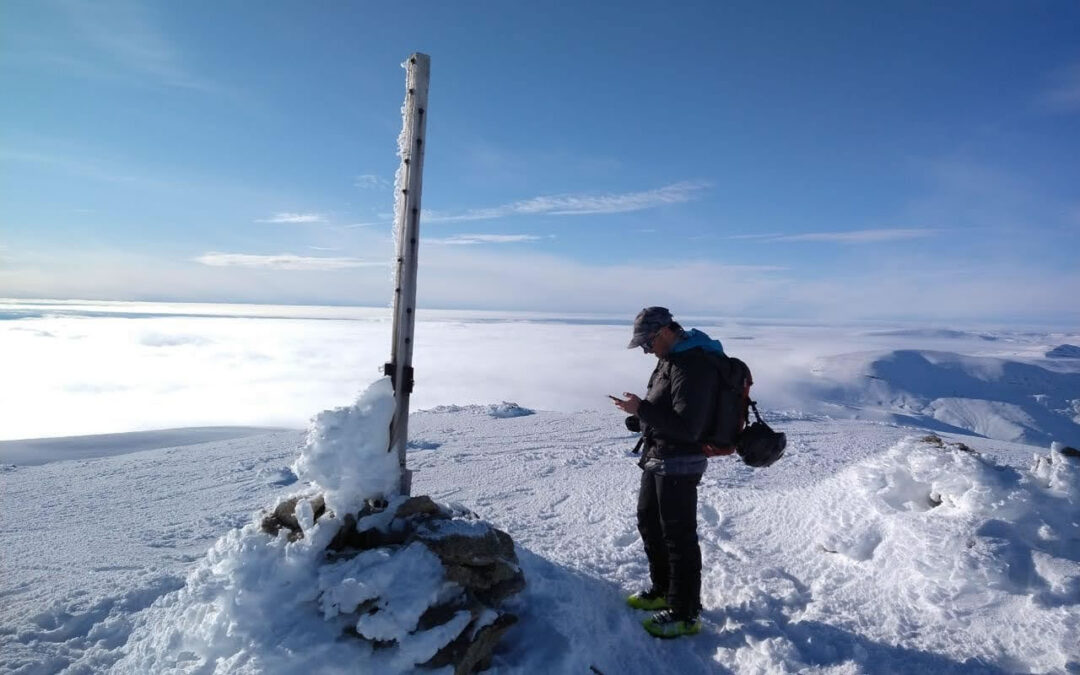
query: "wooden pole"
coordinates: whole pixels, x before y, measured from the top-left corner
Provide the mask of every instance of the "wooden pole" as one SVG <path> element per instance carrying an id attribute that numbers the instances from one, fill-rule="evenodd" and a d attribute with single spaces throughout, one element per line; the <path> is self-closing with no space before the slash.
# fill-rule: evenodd
<path id="1" fill-rule="evenodd" d="M 395 197 L 395 231 L 397 239 L 396 274 L 391 362 L 386 365 L 385 372 L 393 379 L 396 407 L 390 430 L 390 452 L 396 451 L 399 459 L 401 495 L 409 495 L 411 491 L 411 472 L 406 465 L 409 401 L 414 381 L 412 363 L 418 260 L 419 230 L 427 105 L 430 70 L 430 56 L 414 52 L 407 61 L 407 93 L 404 108 L 402 136 L 398 139 L 401 162 L 395 187 L 399 192 Z"/>

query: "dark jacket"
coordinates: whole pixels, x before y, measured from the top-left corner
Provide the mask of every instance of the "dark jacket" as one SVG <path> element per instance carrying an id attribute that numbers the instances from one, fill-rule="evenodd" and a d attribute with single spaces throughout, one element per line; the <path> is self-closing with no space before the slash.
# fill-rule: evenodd
<path id="1" fill-rule="evenodd" d="M 689 349 L 675 349 L 666 357 L 660 359 L 650 378 L 648 392 L 637 412 L 646 441 L 642 461 L 643 467 L 651 458 L 662 459 L 702 454 L 702 441 L 713 418 L 718 379 L 717 367 L 705 348 L 695 346 Z"/>

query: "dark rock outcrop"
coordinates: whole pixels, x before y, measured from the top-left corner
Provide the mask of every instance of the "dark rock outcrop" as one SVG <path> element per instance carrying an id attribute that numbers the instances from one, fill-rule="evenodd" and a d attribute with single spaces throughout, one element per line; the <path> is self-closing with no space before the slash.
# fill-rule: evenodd
<path id="1" fill-rule="evenodd" d="M 454 665 L 454 675 L 463 675 L 485 669 L 489 667 L 493 650 L 502 636 L 518 619 L 512 614 L 501 614 L 491 623 L 479 628 L 472 636 L 468 629 L 444 647 L 423 666 L 434 668 Z"/>

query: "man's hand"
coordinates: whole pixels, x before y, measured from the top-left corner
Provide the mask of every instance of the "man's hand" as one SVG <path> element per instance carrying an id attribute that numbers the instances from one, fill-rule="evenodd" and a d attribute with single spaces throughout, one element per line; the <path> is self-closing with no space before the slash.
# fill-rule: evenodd
<path id="1" fill-rule="evenodd" d="M 636 415 L 639 409 L 642 400 L 636 395 L 628 392 L 623 393 L 627 400 L 622 400 L 612 396 L 612 398 L 616 407 L 630 415 Z"/>

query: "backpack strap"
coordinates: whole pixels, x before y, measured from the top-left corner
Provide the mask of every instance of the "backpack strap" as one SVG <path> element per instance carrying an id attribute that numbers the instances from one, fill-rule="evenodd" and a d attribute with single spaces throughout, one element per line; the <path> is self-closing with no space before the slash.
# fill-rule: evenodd
<path id="1" fill-rule="evenodd" d="M 750 399 L 749 405 L 753 412 L 757 422 L 764 424 L 764 423 L 756 407 L 756 402 Z"/>

